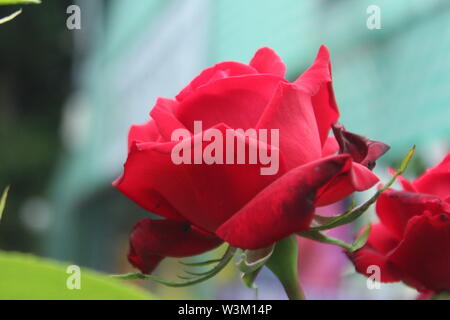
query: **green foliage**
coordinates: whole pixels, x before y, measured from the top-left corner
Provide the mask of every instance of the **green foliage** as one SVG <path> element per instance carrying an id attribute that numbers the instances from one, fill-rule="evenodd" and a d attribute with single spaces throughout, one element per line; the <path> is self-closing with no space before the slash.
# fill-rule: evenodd
<path id="1" fill-rule="evenodd" d="M 0 19 L 0 24 L 2 24 L 8 22 L 12 20 L 16 17 L 21 14 L 22 10 L 20 10 L 22 9 L 18 10 L 11 14 L 5 17 Z"/>
<path id="2" fill-rule="evenodd" d="M 30 4 L 39 4 L 42 2 L 39 0 L 0 0 L 0 5 L 13 5 Z"/>
<path id="3" fill-rule="evenodd" d="M 39 300 L 107 300 L 111 299 L 118 300 L 149 300 L 154 298 L 151 295 L 138 288 L 93 271 L 81 267 L 81 288 L 72 290 L 68 289 L 66 283 L 71 274 L 66 272 L 68 264 L 59 263 L 44 259 L 41 259 L 33 256 L 16 253 L 8 253 L 0 252 L 0 299 L 12 299 L 16 300 L 20 299 Z"/>
<path id="4" fill-rule="evenodd" d="M 9 189 L 9 185 L 8 187 L 6 187 L 0 199 L 0 221 L 2 217 L 2 215 L 6 205 L 6 201 Z"/>
<path id="5" fill-rule="evenodd" d="M 39 4 L 42 2 L 39 0 L 0 0 L 0 5 L 13 5 L 32 4 Z M 0 24 L 2 24 L 10 21 L 22 13 L 22 9 L 20 9 L 9 15 L 5 17 L 0 19 Z"/>

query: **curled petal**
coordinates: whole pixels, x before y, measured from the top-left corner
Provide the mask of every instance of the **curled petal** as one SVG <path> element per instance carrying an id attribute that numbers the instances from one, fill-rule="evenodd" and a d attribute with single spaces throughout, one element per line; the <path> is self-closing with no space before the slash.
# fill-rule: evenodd
<path id="1" fill-rule="evenodd" d="M 273 129 L 279 130 L 280 144 L 280 149 L 283 154 L 288 155 L 285 159 L 286 169 L 288 170 L 312 161 L 318 160 L 321 156 L 321 147 L 319 134 L 315 118 L 314 110 L 312 106 L 310 97 L 295 86 L 291 84 L 281 82 L 272 99 L 268 106 L 259 120 L 256 128 Z"/>
<path id="2" fill-rule="evenodd" d="M 150 120 L 146 123 L 141 125 L 134 125 L 130 128 L 128 136 L 128 149 L 130 149 L 132 145 L 136 142 L 156 142 L 160 137 L 160 135 L 154 120 Z"/>
<path id="3" fill-rule="evenodd" d="M 162 98 L 158 98 L 156 103 L 150 114 L 154 121 L 157 127 L 160 134 L 161 134 L 165 141 L 171 141 L 171 137 L 173 132 L 178 129 L 185 129 L 184 125 L 175 117 L 175 113 L 178 106 L 178 102 L 170 99 Z"/>
<path id="4" fill-rule="evenodd" d="M 324 206 L 344 199 L 356 191 L 363 191 L 368 189 L 375 185 L 380 179 L 371 171 L 366 167 L 354 162 L 352 162 L 350 167 L 332 180 L 319 191 L 316 203 L 317 206 Z"/>
<path id="5" fill-rule="evenodd" d="M 448 154 L 441 163 L 439 163 L 436 167 L 429 169 L 420 177 L 413 182 L 414 187 L 420 192 L 425 193 L 433 194 L 438 196 L 444 199 L 450 196 L 450 154 Z"/>
<path id="6" fill-rule="evenodd" d="M 263 47 L 256 52 L 255 56 L 251 59 L 250 65 L 254 68 L 260 73 L 269 73 L 277 75 L 284 78 L 286 71 L 286 66 L 276 52 L 270 48 L 266 47 Z"/>
<path id="7" fill-rule="evenodd" d="M 169 220 L 156 220 L 146 219 L 138 222 L 135 226 L 130 236 L 130 249 L 128 257 L 130 262 L 144 273 L 151 273 L 160 261 L 165 257 L 183 257 L 197 255 L 215 248 L 223 242 L 213 235 L 204 232 L 192 227 L 189 223 Z"/>
<path id="8" fill-rule="evenodd" d="M 228 77 L 232 77 L 250 74 L 257 74 L 257 69 L 242 63 L 228 61 L 226 62 L 219 63 L 211 67 L 204 70 L 185 87 L 175 98 L 180 102 L 184 100 L 198 89 L 198 88 L 211 83 L 217 80 L 222 79 Z"/>
<path id="9" fill-rule="evenodd" d="M 389 150 L 389 146 L 381 142 L 370 140 L 365 137 L 352 133 L 346 130 L 341 124 L 335 123 L 333 126 L 333 131 L 337 141 L 340 147 L 340 153 L 347 153 L 351 155 L 354 161 L 359 163 L 371 169 L 375 167 L 376 160 Z"/>
<path id="10" fill-rule="evenodd" d="M 312 97 L 312 103 L 314 108 L 321 139 L 322 145 L 324 145 L 327 139 L 330 130 L 333 123 L 335 123 L 339 117 L 339 111 L 335 99 L 332 84 L 332 75 L 329 51 L 325 46 L 321 46 L 313 65 L 298 78 L 295 82 L 298 86 Z"/>
<path id="11" fill-rule="evenodd" d="M 259 249 L 270 245 L 292 234 L 309 228 L 315 209 L 315 199 L 317 190 L 338 174 L 345 168 L 349 166 L 351 161 L 348 156 L 341 155 L 322 159 L 303 165 L 288 172 L 264 189 L 219 228 L 216 233 L 221 238 L 235 247 L 246 249 Z"/>

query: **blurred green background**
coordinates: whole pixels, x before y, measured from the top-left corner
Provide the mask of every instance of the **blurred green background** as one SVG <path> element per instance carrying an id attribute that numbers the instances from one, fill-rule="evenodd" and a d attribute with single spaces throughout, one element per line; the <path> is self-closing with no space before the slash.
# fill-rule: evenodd
<path id="1" fill-rule="evenodd" d="M 409 175 L 413 176 L 436 161 L 450 149 L 450 2 L 446 0 L 303 0 L 132 0 L 44 0 L 41 5 L 24 7 L 23 13 L 13 21 L 0 26 L 0 186 L 12 184 L 5 217 L 0 225 L 0 249 L 33 253 L 111 273 L 132 271 L 126 260 L 128 233 L 134 222 L 149 215 L 115 191 L 110 184 L 119 174 L 126 156 L 126 136 L 130 124 L 145 122 L 157 96 L 172 97 L 194 76 L 205 67 L 223 60 L 248 61 L 259 47 L 270 46 L 279 53 L 287 65 L 289 79 L 293 80 L 311 64 L 320 45 L 325 43 L 331 52 L 336 96 L 342 115 L 341 120 L 350 130 L 387 143 L 393 148 L 379 164 L 376 172 L 386 177 L 386 168 L 396 164 L 413 144 L 417 144 L 418 154 Z M 318 285 L 310 284 L 313 298 L 410 298 L 414 293 L 388 284 L 376 292 L 365 289 L 365 279 L 356 275 L 341 254 L 332 247 L 333 252 L 319 255 L 320 249 L 311 249 L 311 261 L 320 260 L 324 273 L 315 274 Z M 219 278 L 194 288 L 180 290 L 166 289 L 151 283 L 140 283 L 162 298 L 254 298 L 254 293 L 239 285 L 238 276 L 230 267 Z M 261 297 L 284 298 L 283 292 L 270 274 L 263 274 L 260 281 Z M 67 6 L 75 4 L 81 8 L 81 30 L 67 30 Z M 369 30 L 366 25 L 368 5 L 378 5 L 381 11 L 381 30 Z M 169 260 L 159 274 L 170 278 L 178 265 Z M 0 17 L 12 13 L 16 7 L 0 8 Z M 326 271 L 338 263 L 340 275 Z M 326 274 L 339 280 L 322 281 Z M 314 272 L 305 267 L 304 274 Z"/>

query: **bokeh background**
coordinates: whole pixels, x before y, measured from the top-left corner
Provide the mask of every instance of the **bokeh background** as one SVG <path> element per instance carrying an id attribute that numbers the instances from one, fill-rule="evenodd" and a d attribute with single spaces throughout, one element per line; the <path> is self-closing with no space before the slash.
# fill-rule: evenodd
<path id="1" fill-rule="evenodd" d="M 270 46 L 279 53 L 287 65 L 289 79 L 293 80 L 311 64 L 320 45 L 325 43 L 331 52 L 336 96 L 342 115 L 341 120 L 350 130 L 387 143 L 393 148 L 379 163 L 376 172 L 387 179 L 387 167 L 396 165 L 414 143 L 419 151 L 407 175 L 412 177 L 422 172 L 423 168 L 436 163 L 450 148 L 450 2 L 446 0 L 308 0 L 247 0 L 243 1 L 223 0 L 43 0 L 43 4 L 24 7 L 23 13 L 13 21 L 0 26 L 0 187 L 11 184 L 6 213 L 0 225 L 0 249 L 30 253 L 73 263 L 109 273 L 119 273 L 132 271 L 125 258 L 128 245 L 127 235 L 135 221 L 150 216 L 111 187 L 111 182 L 120 174 L 126 155 L 126 135 L 131 124 L 144 123 L 157 96 L 172 97 L 205 67 L 223 60 L 248 61 L 259 47 Z M 415 292 L 401 285 L 382 285 L 379 290 L 367 290 L 365 278 L 357 274 L 338 248 L 301 241 L 300 277 L 310 298 L 345 299 L 415 298 Z M 213 280 L 195 287 L 184 289 L 170 289 L 148 282 L 137 283 L 164 299 L 192 298 L 197 299 L 230 298 L 254 299 L 256 293 L 240 284 L 238 275 L 231 266 Z M 283 291 L 270 272 L 263 272 L 258 281 L 260 298 L 285 299 Z M 81 8 L 81 30 L 67 30 L 67 6 L 75 4 Z M 377 5 L 381 10 L 381 30 L 369 30 L 366 25 L 368 5 Z M 168 259 L 158 270 L 159 275 L 170 279 L 180 269 L 175 260 Z M 358 224 L 333 231 L 340 236 L 349 240 L 358 228 Z M 15 7 L 1 7 L 0 16 L 13 12 Z M 359 225 L 376 219 L 373 214 L 367 216 Z M 332 214 L 342 206 L 324 209 Z"/>

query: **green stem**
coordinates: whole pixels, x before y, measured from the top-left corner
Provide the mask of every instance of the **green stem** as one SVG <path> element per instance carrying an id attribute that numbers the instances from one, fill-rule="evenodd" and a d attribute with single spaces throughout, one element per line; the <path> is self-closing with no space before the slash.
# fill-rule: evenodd
<path id="1" fill-rule="evenodd" d="M 266 265 L 275 275 L 281 283 L 287 295 L 290 300 L 304 300 L 306 299 L 298 279 L 298 245 L 296 236 L 291 236 L 278 242 L 271 256 Z"/>
<path id="2" fill-rule="evenodd" d="M 291 281 L 282 283 L 284 289 L 290 301 L 291 300 L 306 300 L 306 298 L 298 280 L 296 281 Z"/>

